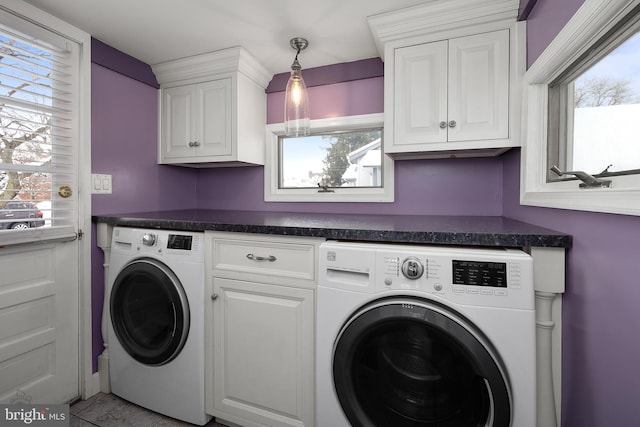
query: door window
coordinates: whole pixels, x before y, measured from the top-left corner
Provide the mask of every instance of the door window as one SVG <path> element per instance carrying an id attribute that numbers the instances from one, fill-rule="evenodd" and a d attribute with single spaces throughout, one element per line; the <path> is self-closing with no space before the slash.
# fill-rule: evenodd
<path id="1" fill-rule="evenodd" d="M 77 223 L 77 161 L 79 136 L 80 46 L 56 34 L 29 22 L 17 20 L 10 13 L 0 10 L 0 233 L 7 235 L 14 230 L 21 230 L 27 240 L 32 233 L 24 230 L 32 228 L 47 228 L 37 234 L 55 237 L 72 234 Z M 10 205 L 12 201 L 26 204 L 29 209 L 16 209 Z"/>

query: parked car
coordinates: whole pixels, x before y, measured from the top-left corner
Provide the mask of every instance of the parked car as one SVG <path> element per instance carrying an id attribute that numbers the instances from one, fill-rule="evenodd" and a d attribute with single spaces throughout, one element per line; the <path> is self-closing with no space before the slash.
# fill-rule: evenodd
<path id="1" fill-rule="evenodd" d="M 0 229 L 24 229 L 43 226 L 45 222 L 43 218 L 43 212 L 33 203 L 16 200 L 11 200 L 0 211 Z"/>

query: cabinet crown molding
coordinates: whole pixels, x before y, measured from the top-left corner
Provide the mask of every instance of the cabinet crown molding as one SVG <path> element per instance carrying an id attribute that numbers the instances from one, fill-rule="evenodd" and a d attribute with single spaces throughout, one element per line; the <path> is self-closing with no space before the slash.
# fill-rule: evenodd
<path id="1" fill-rule="evenodd" d="M 207 78 L 217 75 L 227 73 L 240 72 L 265 89 L 273 77 L 250 53 L 240 46 L 231 48 L 178 59 L 152 65 L 152 69 L 158 81 L 161 86 L 185 80 Z"/>
<path id="2" fill-rule="evenodd" d="M 501 21 L 512 23 L 516 21 L 519 7 L 519 0 L 432 0 L 423 4 L 381 14 L 369 16 L 367 20 L 380 55 L 384 60 L 385 48 L 385 43 L 392 41 L 440 33 L 452 30 L 458 30 L 463 27 L 471 27 Z"/>

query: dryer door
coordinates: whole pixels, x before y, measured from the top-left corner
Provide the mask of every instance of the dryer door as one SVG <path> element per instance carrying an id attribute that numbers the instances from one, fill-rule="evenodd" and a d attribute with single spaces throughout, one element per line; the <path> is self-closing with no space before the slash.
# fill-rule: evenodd
<path id="1" fill-rule="evenodd" d="M 395 298 L 376 302 L 363 308 L 346 323 L 337 339 L 334 350 L 333 373 L 337 396 L 348 420 L 354 426 L 453 426 L 457 427 L 474 426 L 506 427 L 510 425 L 511 415 L 510 390 L 501 365 L 490 345 L 476 329 L 460 316 L 446 308 L 424 300 L 405 298 Z"/>
<path id="2" fill-rule="evenodd" d="M 150 258 L 141 258 L 131 262 L 125 266 L 115 279 L 110 296 L 110 306 L 112 327 L 119 342 L 129 355 L 143 364 L 152 365 L 162 365 L 168 363 L 178 355 L 182 349 L 189 333 L 189 306 L 183 287 L 173 272 L 165 264 Z"/>

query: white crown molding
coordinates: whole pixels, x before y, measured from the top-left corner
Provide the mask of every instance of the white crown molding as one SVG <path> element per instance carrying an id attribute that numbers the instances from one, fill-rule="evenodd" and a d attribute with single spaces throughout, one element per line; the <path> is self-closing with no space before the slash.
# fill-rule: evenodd
<path id="1" fill-rule="evenodd" d="M 381 57 L 384 58 L 384 47 L 385 43 L 396 40 L 432 34 L 450 30 L 457 30 L 461 28 L 501 21 L 512 23 L 517 19 L 519 4 L 519 0 L 432 0 L 423 4 L 394 11 L 371 16 L 367 20 Z"/>
<path id="2" fill-rule="evenodd" d="M 164 85 L 179 81 L 200 79 L 222 74 L 240 72 L 265 89 L 273 77 L 250 53 L 240 46 L 230 48 L 152 65 L 152 69 L 160 85 Z"/>

